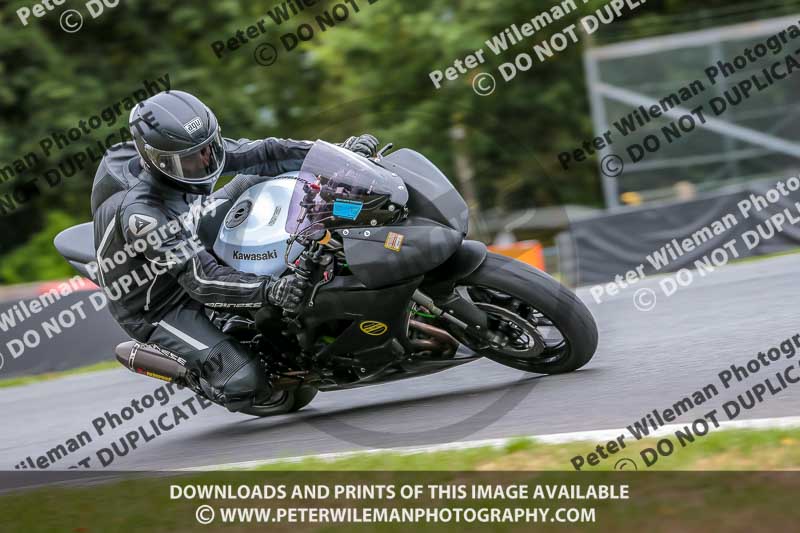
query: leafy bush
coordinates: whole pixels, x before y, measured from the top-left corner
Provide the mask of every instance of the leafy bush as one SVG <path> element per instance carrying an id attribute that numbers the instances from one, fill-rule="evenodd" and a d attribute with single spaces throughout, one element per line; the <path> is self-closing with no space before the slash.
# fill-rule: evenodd
<path id="1" fill-rule="evenodd" d="M 54 251 L 53 240 L 59 232 L 80 222 L 62 211 L 52 211 L 46 215 L 46 223 L 43 229 L 37 233 L 25 244 L 15 249 L 10 253 L 3 257 L 0 267 L 0 281 L 10 284 L 67 278 L 76 274 L 74 270 L 61 256 Z"/>

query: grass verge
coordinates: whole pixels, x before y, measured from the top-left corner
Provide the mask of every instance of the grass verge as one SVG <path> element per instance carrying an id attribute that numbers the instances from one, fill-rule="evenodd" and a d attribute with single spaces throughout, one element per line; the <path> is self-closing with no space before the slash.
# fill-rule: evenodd
<path id="1" fill-rule="evenodd" d="M 29 376 L 23 376 L 0 379 L 0 388 L 5 388 L 22 386 L 40 382 L 49 381 L 70 376 L 120 368 L 119 362 L 113 361 L 105 361 L 94 364 L 63 371 L 53 372 Z"/>
<path id="2" fill-rule="evenodd" d="M 790 472 L 664 472 L 655 473 L 602 471 L 575 473 L 568 462 L 573 455 L 590 453 L 598 443 L 582 442 L 560 445 L 548 445 L 520 439 L 502 447 L 404 455 L 379 453 L 326 462 L 315 460 L 267 465 L 250 471 L 193 473 L 87 483 L 74 486 L 40 488 L 15 494 L 0 495 L 0 507 L 6 511 L 0 521 L 2 531 L 48 532 L 53 531 L 106 531 L 186 533 L 199 530 L 195 517 L 199 505 L 210 504 L 215 508 L 305 508 L 379 507 L 472 508 L 565 507 L 596 508 L 596 514 L 590 522 L 571 525 L 582 530 L 629 532 L 781 531 L 794 529 L 800 516 L 796 500 L 800 477 Z M 795 469 L 798 464 L 800 429 L 782 430 L 732 430 L 713 433 L 659 461 L 654 469 L 746 470 Z M 629 500 L 563 500 L 551 497 L 527 501 L 514 500 L 514 496 L 435 496 L 425 493 L 420 498 L 392 499 L 355 496 L 339 498 L 310 496 L 305 491 L 294 497 L 293 488 L 312 488 L 322 486 L 386 485 L 409 486 L 479 485 L 485 487 L 520 484 L 529 486 L 623 484 L 630 486 Z M 218 520 L 204 531 L 354 531 L 353 523 L 307 523 L 284 520 L 251 521 L 225 525 Z M 172 496 L 172 486 L 208 485 L 239 487 L 287 486 L 287 497 L 243 498 Z M 472 524 L 472 529 L 500 532 L 530 531 L 533 524 L 519 523 Z M 413 531 L 463 531 L 467 524 L 424 522 L 413 524 Z M 410 524 L 361 524 L 361 531 L 408 531 Z M 548 520 L 534 525 L 537 531 L 564 531 L 565 524 Z M 623 449 L 630 458 L 656 441 L 642 440 Z M 613 458 L 595 470 L 613 469 Z"/>
<path id="3" fill-rule="evenodd" d="M 654 439 L 626 442 L 626 447 L 600 461 L 597 466 L 583 465 L 581 471 L 612 471 L 621 459 L 630 459 L 616 468 L 625 470 L 633 468 L 631 460 L 639 470 L 720 471 L 779 471 L 800 469 L 800 428 L 767 430 L 728 430 L 712 432 L 691 442 L 677 438 L 674 434 Z M 261 465 L 252 469 L 262 471 L 426 471 L 430 470 L 465 471 L 574 471 L 571 459 L 597 451 L 598 442 L 578 442 L 559 444 L 545 444 L 528 439 L 516 439 L 501 448 L 481 448 L 412 454 L 392 453 L 362 454 L 329 461 L 311 458 L 296 462 L 281 462 Z M 668 439 L 675 450 L 667 456 L 660 455 L 652 465 L 648 466 L 642 456 L 642 451 L 648 449 L 655 450 L 662 439 Z M 655 452 L 646 452 L 647 458 L 652 461 Z M 669 446 L 662 444 L 664 451 Z"/>
<path id="4" fill-rule="evenodd" d="M 737 264 L 757 262 L 763 260 L 771 259 L 781 257 L 793 255 L 800 254 L 800 248 L 793 249 L 757 256 L 753 256 L 736 259 L 731 260 L 731 264 Z"/>

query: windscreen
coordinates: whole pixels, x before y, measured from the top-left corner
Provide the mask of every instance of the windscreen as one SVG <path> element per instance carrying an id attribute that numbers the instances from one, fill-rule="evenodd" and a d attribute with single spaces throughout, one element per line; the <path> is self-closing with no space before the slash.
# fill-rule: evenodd
<path id="1" fill-rule="evenodd" d="M 291 202 L 286 231 L 291 234 L 317 229 L 369 225 L 374 218 L 373 212 L 389 204 L 401 207 L 407 203 L 408 195 L 404 182 L 399 176 L 383 168 L 371 160 L 342 148 L 323 141 L 317 141 L 307 155 L 301 169 Z"/>

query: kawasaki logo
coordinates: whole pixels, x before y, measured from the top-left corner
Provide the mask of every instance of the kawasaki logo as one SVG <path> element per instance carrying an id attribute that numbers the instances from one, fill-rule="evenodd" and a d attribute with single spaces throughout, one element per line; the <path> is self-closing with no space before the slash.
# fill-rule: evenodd
<path id="1" fill-rule="evenodd" d="M 235 249 L 233 252 L 233 259 L 243 261 L 264 261 L 273 260 L 278 258 L 278 252 L 275 250 L 268 251 L 263 253 L 244 253 Z"/>

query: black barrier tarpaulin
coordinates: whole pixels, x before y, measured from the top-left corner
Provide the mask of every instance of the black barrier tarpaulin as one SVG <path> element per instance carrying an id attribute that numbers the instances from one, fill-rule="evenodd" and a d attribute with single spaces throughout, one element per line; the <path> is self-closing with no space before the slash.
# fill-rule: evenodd
<path id="1" fill-rule="evenodd" d="M 61 296 L 56 292 L 35 298 L 0 303 L 0 379 L 12 377 L 67 370 L 104 361 L 114 361 L 114 349 L 116 345 L 130 339 L 113 320 L 106 307 L 107 300 L 102 297 L 102 292 L 80 291 Z"/>
<path id="2" fill-rule="evenodd" d="M 642 206 L 573 222 L 567 235 L 562 234 L 558 242 L 563 276 L 573 285 L 591 285 L 612 281 L 617 276 L 625 277 L 630 271 L 637 278 L 687 269 L 711 267 L 746 257 L 775 253 L 800 247 L 800 196 L 800 191 L 784 188 L 785 195 L 778 190 L 777 183 L 800 183 L 800 179 L 790 178 L 782 180 L 768 180 L 751 184 L 746 187 L 704 195 L 695 200 Z"/>

